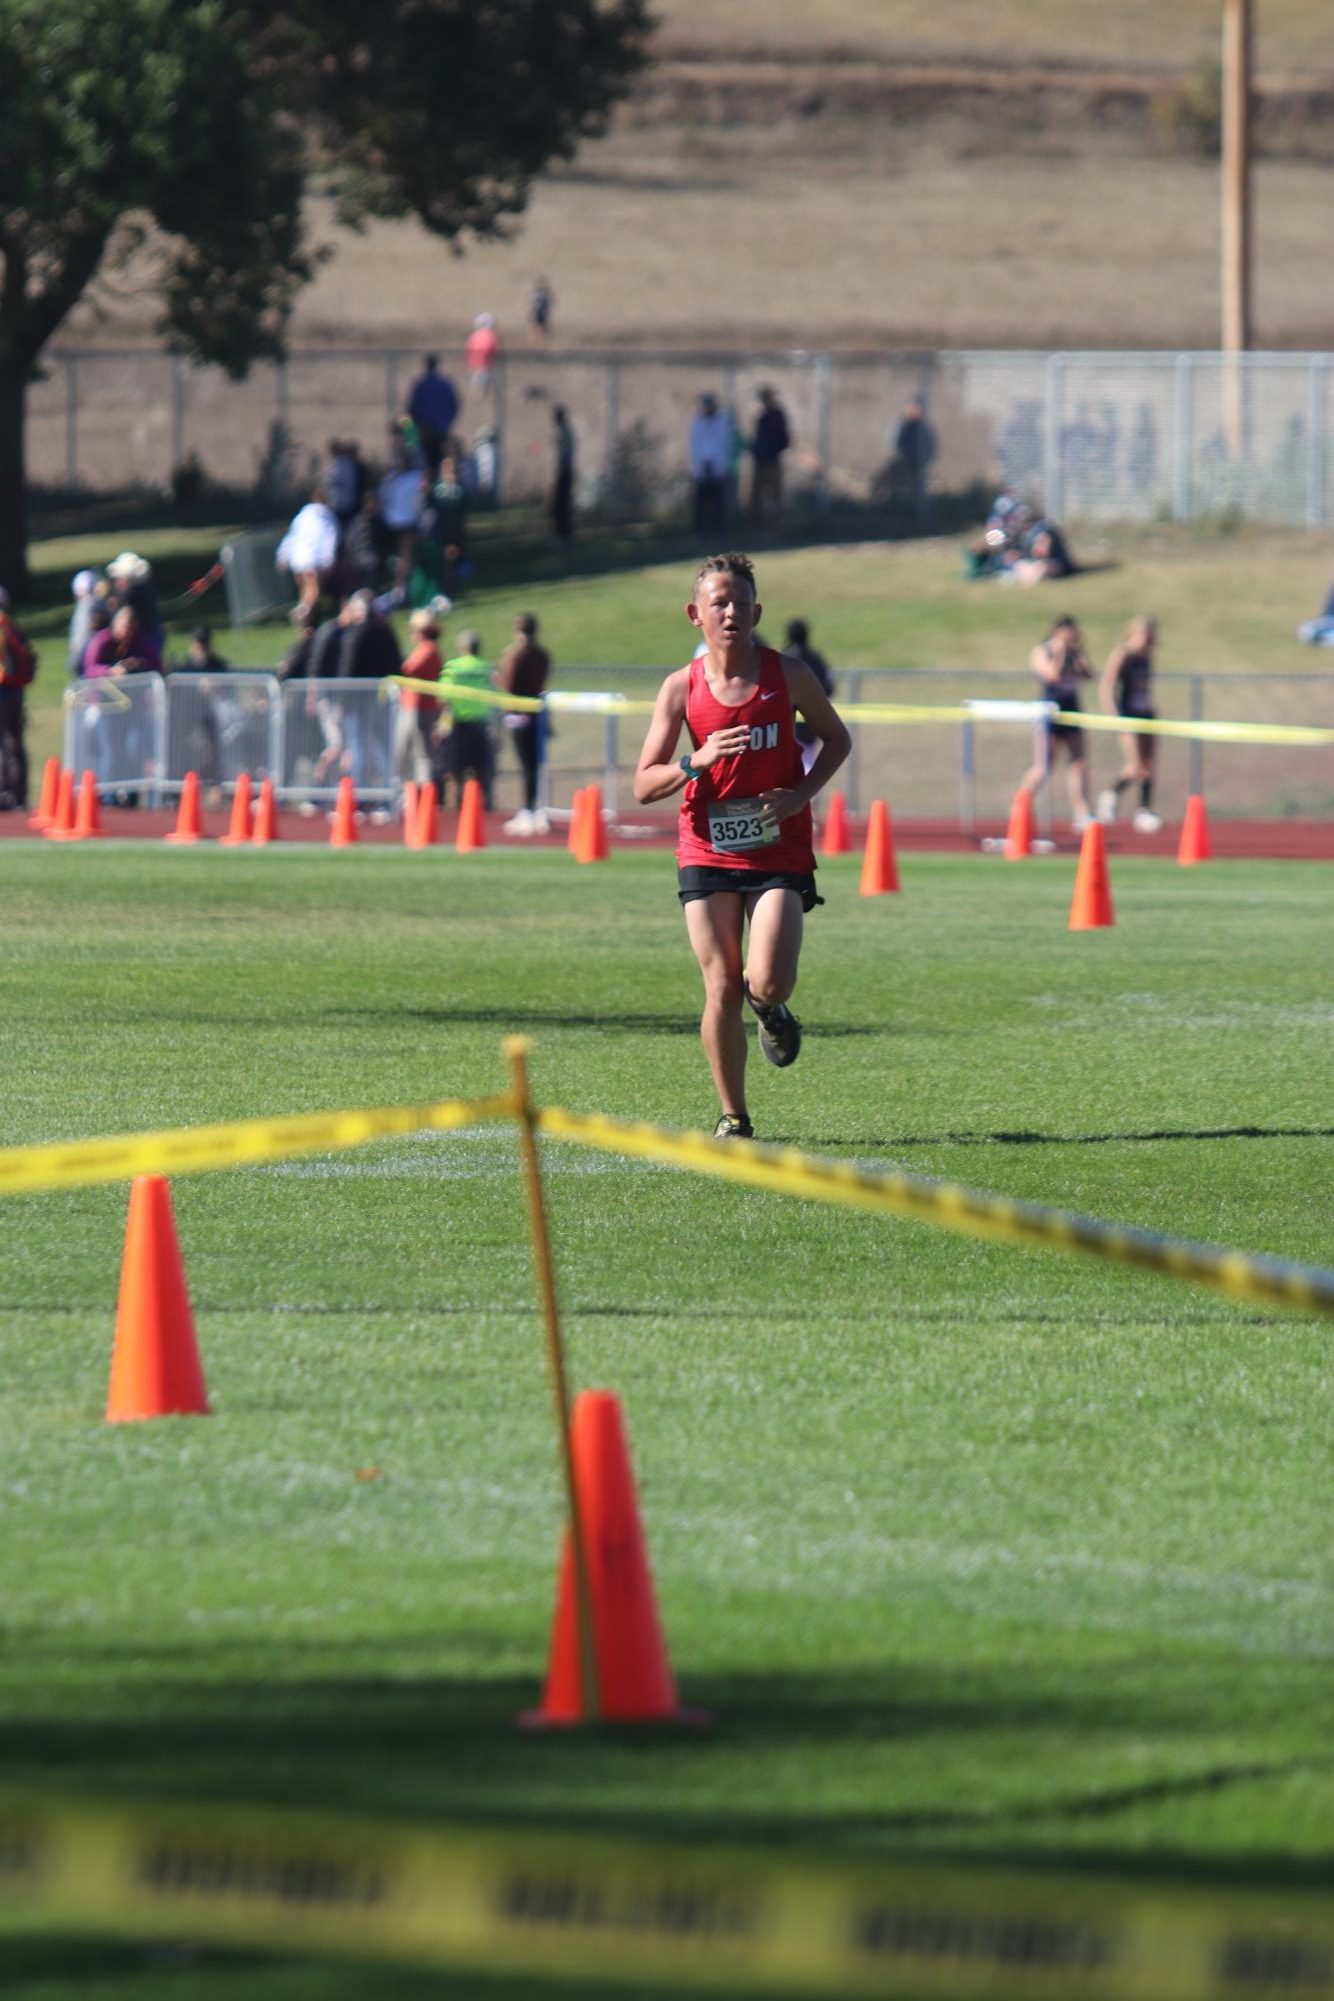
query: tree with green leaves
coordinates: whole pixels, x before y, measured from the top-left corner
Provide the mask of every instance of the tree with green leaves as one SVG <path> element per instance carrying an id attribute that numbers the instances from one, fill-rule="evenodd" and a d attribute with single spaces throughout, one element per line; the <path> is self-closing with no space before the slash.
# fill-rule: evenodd
<path id="1" fill-rule="evenodd" d="M 535 177 L 600 129 L 645 58 L 649 0 L 289 0 L 280 11 L 257 0 L 0 0 L 4 142 L 0 197 L 0 579 L 21 590 L 26 577 L 25 394 L 45 348 L 98 273 L 140 238 L 153 248 L 160 331 L 180 351 L 241 377 L 254 360 L 281 354 L 294 296 L 312 272 L 300 210 L 311 172 L 336 194 L 338 220 L 354 228 L 372 217 L 413 215 L 447 242 L 502 235 L 525 206 Z"/>

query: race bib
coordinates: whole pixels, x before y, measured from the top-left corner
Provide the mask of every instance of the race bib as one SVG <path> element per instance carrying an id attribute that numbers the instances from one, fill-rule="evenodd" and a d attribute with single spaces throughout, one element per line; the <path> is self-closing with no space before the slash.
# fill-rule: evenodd
<path id="1" fill-rule="evenodd" d="M 779 839 L 779 826 L 757 798 L 710 804 L 708 815 L 709 839 L 711 847 L 720 852 L 746 851 L 774 843 Z"/>

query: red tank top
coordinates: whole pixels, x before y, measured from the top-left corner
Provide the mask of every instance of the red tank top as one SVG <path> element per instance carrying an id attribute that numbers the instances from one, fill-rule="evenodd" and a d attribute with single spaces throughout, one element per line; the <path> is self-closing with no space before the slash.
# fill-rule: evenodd
<path id="1" fill-rule="evenodd" d="M 718 702 L 708 686 L 705 655 L 690 663 L 685 720 L 695 749 L 715 730 L 744 724 L 750 729 L 750 746 L 734 757 L 723 759 L 687 785 L 679 813 L 677 859 L 680 866 L 713 866 L 758 873 L 813 871 L 812 818 L 809 804 L 781 824 L 778 840 L 761 845 L 726 845 L 747 839 L 744 806 L 766 790 L 793 787 L 803 776 L 802 759 L 794 728 L 793 710 L 779 653 L 771 649 L 761 649 L 759 681 L 749 699 L 735 708 Z"/>

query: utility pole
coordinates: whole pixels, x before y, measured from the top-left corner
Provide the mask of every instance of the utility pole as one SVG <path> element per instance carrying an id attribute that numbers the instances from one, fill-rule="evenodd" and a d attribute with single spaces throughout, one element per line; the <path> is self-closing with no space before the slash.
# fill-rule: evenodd
<path id="1" fill-rule="evenodd" d="M 1240 457 L 1244 441 L 1243 367 L 1239 358 L 1251 345 L 1251 184 L 1252 0 L 1223 0 L 1222 67 L 1222 124 L 1221 347 L 1228 358 L 1225 368 L 1225 425 L 1230 455 Z"/>

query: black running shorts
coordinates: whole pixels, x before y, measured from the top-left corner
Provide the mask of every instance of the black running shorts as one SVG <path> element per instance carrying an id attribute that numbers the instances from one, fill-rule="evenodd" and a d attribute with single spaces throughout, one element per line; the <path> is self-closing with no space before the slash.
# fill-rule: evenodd
<path id="1" fill-rule="evenodd" d="M 755 895 L 775 888 L 795 891 L 801 896 L 803 911 L 808 913 L 826 900 L 817 893 L 814 874 L 809 872 L 741 870 L 709 865 L 678 866 L 678 895 L 682 905 L 720 893 Z"/>

